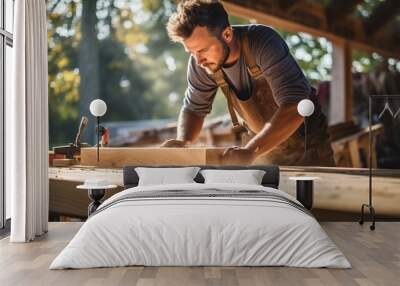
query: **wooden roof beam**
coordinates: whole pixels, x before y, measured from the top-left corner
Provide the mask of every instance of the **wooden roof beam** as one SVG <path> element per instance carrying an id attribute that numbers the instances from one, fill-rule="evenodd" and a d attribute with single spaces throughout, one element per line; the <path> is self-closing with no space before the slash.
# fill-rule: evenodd
<path id="1" fill-rule="evenodd" d="M 382 2 L 377 6 L 373 12 L 370 17 L 365 20 L 364 24 L 366 35 L 368 35 L 368 38 L 372 38 L 389 22 L 400 12 L 400 0 L 387 0 Z"/>
<path id="2" fill-rule="evenodd" d="M 393 26 L 393 29 L 390 33 L 388 37 L 388 41 L 391 42 L 392 45 L 396 46 L 399 53 L 400 55 L 400 21 L 396 21 L 399 23 L 397 25 Z"/>
<path id="3" fill-rule="evenodd" d="M 362 0 L 331 0 L 331 2 L 326 9 L 328 18 L 333 21 L 337 18 L 341 19 L 352 13 L 355 9 L 357 5 L 364 1 Z"/>
<path id="4" fill-rule="evenodd" d="M 321 4 L 319 8 L 314 3 L 306 1 L 307 5 L 303 5 L 301 8 L 295 5 L 291 8 L 292 12 L 288 13 L 284 11 L 272 0 L 267 0 L 251 2 L 246 0 L 224 0 L 223 3 L 229 14 L 256 19 L 261 23 L 296 32 L 305 32 L 320 37 L 325 37 L 334 42 L 340 43 L 348 40 L 353 48 L 360 49 L 369 52 L 377 52 L 388 57 L 399 58 L 400 52 L 398 44 L 394 43 L 393 44 L 380 41 L 372 41 L 365 38 L 364 26 L 362 21 L 353 21 L 349 22 L 351 28 L 347 28 L 342 25 L 338 28 L 337 25 L 331 26 L 326 21 L 326 10 Z"/>
<path id="5" fill-rule="evenodd" d="M 304 2 L 304 0 L 280 0 L 282 1 L 277 1 L 278 4 L 281 9 L 285 11 L 291 11 L 295 6 L 299 5 L 299 2 Z"/>

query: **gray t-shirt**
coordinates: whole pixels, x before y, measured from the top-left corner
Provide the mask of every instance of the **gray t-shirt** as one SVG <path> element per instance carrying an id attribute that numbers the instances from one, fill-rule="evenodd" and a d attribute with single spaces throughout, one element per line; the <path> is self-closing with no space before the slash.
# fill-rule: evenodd
<path id="1" fill-rule="evenodd" d="M 296 103 L 303 99 L 308 98 L 311 92 L 311 87 L 297 63 L 289 51 L 288 47 L 285 42 L 277 32 L 268 26 L 258 25 L 247 25 L 233 26 L 234 31 L 242 32 L 248 29 L 249 48 L 255 58 L 257 64 L 261 69 L 263 74 L 270 86 L 275 100 L 278 106 L 285 103 Z M 206 116 L 211 110 L 213 101 L 217 91 L 218 87 L 214 80 L 203 68 L 196 64 L 195 59 L 191 56 L 188 63 L 187 76 L 188 85 L 184 98 L 183 111 L 190 111 L 202 116 Z M 233 86 L 239 99 L 244 100 L 250 98 L 253 80 L 249 75 L 245 63 L 243 52 L 236 63 L 228 68 L 222 69 L 228 80 Z"/>

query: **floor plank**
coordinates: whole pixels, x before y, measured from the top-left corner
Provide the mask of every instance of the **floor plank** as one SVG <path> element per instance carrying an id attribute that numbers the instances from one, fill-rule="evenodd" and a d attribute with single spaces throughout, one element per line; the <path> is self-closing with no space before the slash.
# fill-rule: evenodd
<path id="1" fill-rule="evenodd" d="M 321 224 L 330 237 L 344 253 L 352 264 L 353 269 L 317 269 L 277 267 L 128 267 L 75 270 L 65 270 L 49 271 L 48 267 L 57 254 L 61 251 L 80 228 L 82 223 L 49 223 L 49 233 L 29 244 L 17 243 L 10 243 L 8 238 L 0 239 L 0 285 L 4 286 L 11 285 L 55 285 L 59 286 L 86 285 L 125 285 L 148 286 L 179 286 L 183 285 L 206 286 L 226 285 L 231 286 L 296 285 L 314 286 L 321 285 L 367 285 L 384 286 L 398 285 L 397 277 L 400 272 L 400 222 L 379 222 L 375 231 L 369 231 L 369 224 L 361 226 L 356 223 L 346 222 L 325 222 Z"/>

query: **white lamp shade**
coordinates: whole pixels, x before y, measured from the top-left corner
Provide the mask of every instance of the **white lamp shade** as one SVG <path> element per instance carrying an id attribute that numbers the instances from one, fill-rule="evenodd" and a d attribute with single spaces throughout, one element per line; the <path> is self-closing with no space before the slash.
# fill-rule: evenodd
<path id="1" fill-rule="evenodd" d="M 312 101 L 308 99 L 303 99 L 298 103 L 297 108 L 299 114 L 304 117 L 307 117 L 312 115 L 314 111 L 314 105 Z"/>
<path id="2" fill-rule="evenodd" d="M 107 106 L 105 102 L 103 100 L 99 99 L 94 99 L 90 104 L 90 111 L 92 115 L 96 117 L 100 117 L 104 115 L 105 114 L 107 110 Z"/>

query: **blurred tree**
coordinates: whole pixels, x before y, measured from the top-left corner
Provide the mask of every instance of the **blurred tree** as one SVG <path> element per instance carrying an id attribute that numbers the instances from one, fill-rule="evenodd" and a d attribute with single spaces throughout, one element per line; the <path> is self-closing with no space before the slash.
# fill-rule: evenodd
<path id="1" fill-rule="evenodd" d="M 289 32 L 279 29 L 277 29 L 280 34 L 287 43 L 291 53 L 295 58 L 307 77 L 311 82 L 312 84 L 316 84 L 321 81 L 330 80 L 330 72 L 332 64 L 331 58 L 332 46 L 325 38 L 314 37 L 306 33 L 299 33 Z"/>
<path id="2" fill-rule="evenodd" d="M 48 58 L 49 62 L 48 66 L 49 92 L 49 133 L 50 146 L 58 145 L 73 141 L 74 132 L 77 128 L 79 113 L 79 93 L 80 79 L 78 67 L 78 56 L 77 49 L 79 45 L 79 41 L 80 33 L 74 32 L 79 30 L 79 25 L 76 19 L 77 7 L 74 1 L 63 2 L 59 1 L 53 1 L 53 3 L 48 2 Z"/>
<path id="3" fill-rule="evenodd" d="M 64 144 L 73 140 L 79 123 L 79 115 L 89 115 L 89 121 L 91 125 L 85 132 L 86 136 L 83 140 L 93 143 L 94 134 L 93 129 L 93 119 L 89 112 L 89 103 L 95 98 L 101 98 L 107 102 L 108 110 L 104 120 L 130 120 L 146 118 L 151 118 L 156 103 L 154 99 L 146 98 L 145 93 L 150 84 L 136 68 L 140 65 L 132 61 L 127 54 L 127 46 L 117 38 L 117 34 L 124 34 L 124 27 L 119 20 L 124 14 L 124 10 L 116 8 L 111 1 L 94 0 L 79 2 L 68 0 L 48 1 L 49 78 L 49 104 L 50 146 Z M 135 44 L 143 42 L 143 33 L 138 35 L 140 29 L 136 26 L 134 31 L 129 31 L 128 36 L 134 39 L 138 36 Z M 97 18 L 98 14 L 103 15 L 106 11 L 106 17 Z M 104 29 L 108 31 L 104 37 Z"/>
<path id="4" fill-rule="evenodd" d="M 96 9 L 97 0 L 87 0 L 82 1 L 81 32 L 81 37 L 79 47 L 79 61 L 78 65 L 80 74 L 80 85 L 79 92 L 80 96 L 79 105 L 80 116 L 85 115 L 90 118 L 89 106 L 92 100 L 102 97 L 100 96 L 99 55 L 99 46 L 96 26 L 98 21 L 96 16 L 97 8 Z M 82 141 L 93 144 L 90 139 L 94 137 L 91 136 L 95 126 L 93 120 L 89 120 L 86 133 L 84 132 L 81 137 Z"/>

